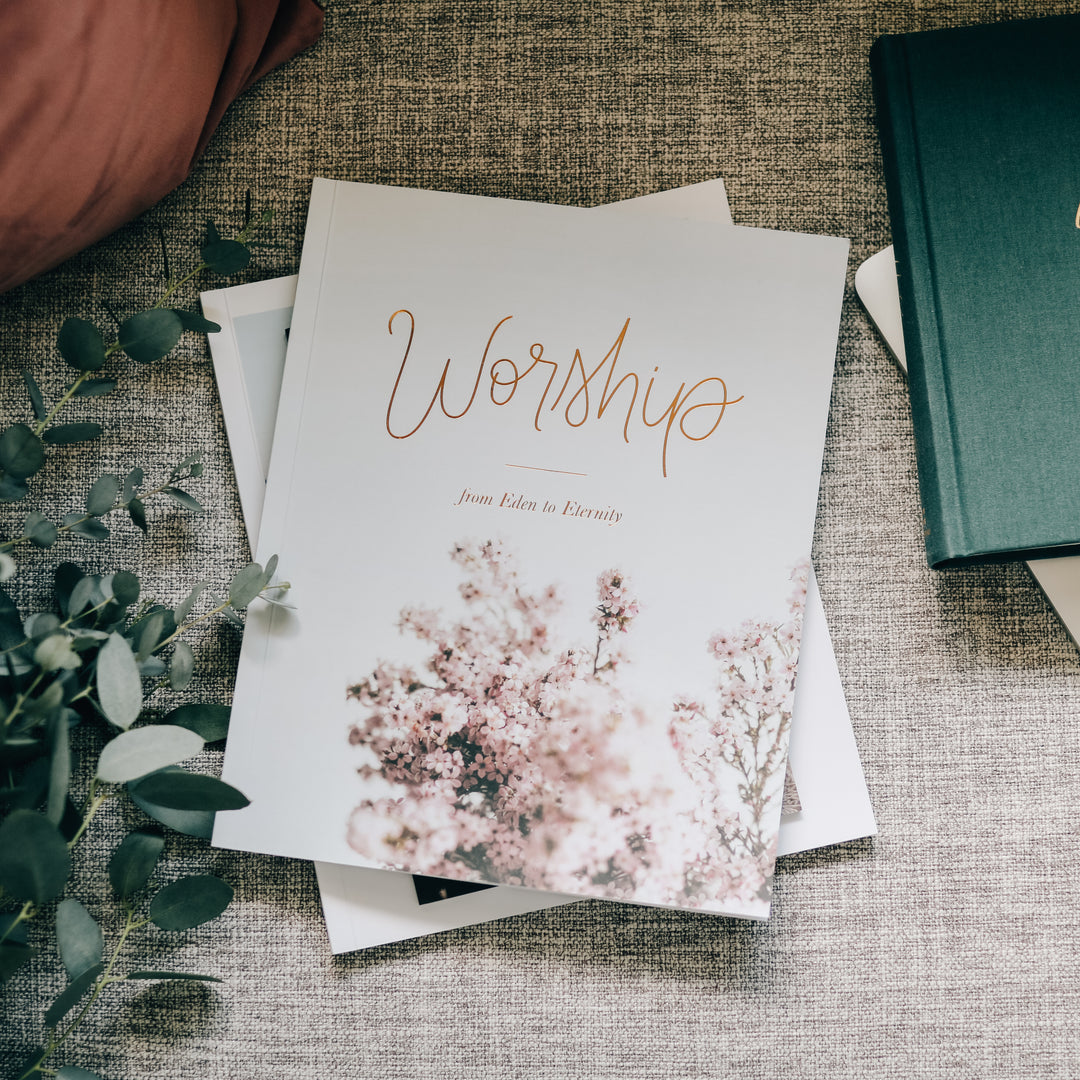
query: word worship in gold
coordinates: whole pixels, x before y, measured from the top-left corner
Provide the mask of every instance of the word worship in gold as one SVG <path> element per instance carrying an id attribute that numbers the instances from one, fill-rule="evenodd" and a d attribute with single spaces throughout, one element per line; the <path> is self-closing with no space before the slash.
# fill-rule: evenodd
<path id="1" fill-rule="evenodd" d="M 744 396 L 730 398 L 725 380 L 716 375 L 701 379 L 688 387 L 684 380 L 671 392 L 657 388 L 658 364 L 647 380 L 634 371 L 615 371 L 631 324 L 628 317 L 604 357 L 590 369 L 578 348 L 570 361 L 546 359 L 543 343 L 534 343 L 529 350 L 530 361 L 519 364 L 505 356 L 489 364 L 489 355 L 499 330 L 514 317 L 507 315 L 498 321 L 489 336 L 474 377 L 470 394 L 462 407 L 453 406 L 447 399 L 456 397 L 455 388 L 450 388 L 452 359 L 447 359 L 426 409 L 419 418 L 399 416 L 394 407 L 409 364 L 417 324 L 412 312 L 402 307 L 389 318 L 388 333 L 409 332 L 386 414 L 386 431 L 395 439 L 407 439 L 420 430 L 436 408 L 451 421 L 464 417 L 476 402 L 482 383 L 491 402 L 498 407 L 508 404 L 525 381 L 540 391 L 533 419 L 534 430 L 540 431 L 545 405 L 550 414 L 561 408 L 561 417 L 569 427 L 579 428 L 591 420 L 600 420 L 609 409 L 625 410 L 621 433 L 627 445 L 637 421 L 646 428 L 664 427 L 661 461 L 663 477 L 668 475 L 668 447 L 673 432 L 692 442 L 704 441 L 716 431 L 728 407 L 742 401 Z M 546 404 L 557 383 L 561 382 L 551 404 Z M 529 379 L 535 370 L 540 376 Z M 661 401 L 654 401 L 654 391 Z"/>

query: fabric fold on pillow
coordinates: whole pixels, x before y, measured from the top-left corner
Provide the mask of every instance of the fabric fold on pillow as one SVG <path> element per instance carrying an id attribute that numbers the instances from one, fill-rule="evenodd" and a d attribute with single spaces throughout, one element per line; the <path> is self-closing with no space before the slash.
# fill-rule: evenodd
<path id="1" fill-rule="evenodd" d="M 0 293 L 48 270 L 154 205 L 188 176 L 229 106 L 251 84 L 316 41 L 323 27 L 323 11 L 311 0 L 172 0 L 168 3 L 148 3 L 144 0 L 107 0 L 85 5 L 59 0 L 5 0 L 0 6 L 0 221 Z"/>

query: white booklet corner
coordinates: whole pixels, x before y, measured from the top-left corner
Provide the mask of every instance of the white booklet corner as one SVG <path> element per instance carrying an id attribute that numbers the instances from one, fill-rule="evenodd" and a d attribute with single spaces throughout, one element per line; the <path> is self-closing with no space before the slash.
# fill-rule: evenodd
<path id="1" fill-rule="evenodd" d="M 874 834 L 875 825 L 817 590 L 811 576 L 807 593 L 789 759 L 801 809 L 782 818 L 775 850 L 784 854 Z M 295 277 L 203 293 L 204 314 L 224 327 L 210 341 L 247 529 L 254 550 L 262 521 L 262 503 L 296 283 Z M 559 896 L 549 891 L 418 878 L 400 872 L 346 864 L 342 861 L 316 863 L 332 951 L 344 952 L 569 902 L 579 896 Z M 605 212 L 627 211 L 730 223 L 722 182 L 716 181 L 602 208 Z M 593 528 L 615 525 L 615 504 L 589 507 L 579 500 L 575 505 L 591 512 Z M 743 901 L 728 900 L 717 908 L 758 916 L 760 909 L 743 889 Z M 523 376 L 506 369 L 503 381 L 492 375 L 492 401 Z M 651 902 L 657 898 L 646 890 L 626 898 Z M 277 843 L 258 838 L 254 845 L 269 851 Z M 334 843 L 319 842 L 311 850 L 334 850 Z M 366 822 L 377 797 L 358 816 Z M 305 438 L 337 438 L 320 431 Z M 463 497 L 483 490 L 466 486 Z M 429 617 L 412 616 L 426 628 Z"/>

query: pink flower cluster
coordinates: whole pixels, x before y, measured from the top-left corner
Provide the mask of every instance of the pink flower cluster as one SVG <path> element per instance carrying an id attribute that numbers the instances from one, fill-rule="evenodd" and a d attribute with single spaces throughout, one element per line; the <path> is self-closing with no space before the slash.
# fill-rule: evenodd
<path id="1" fill-rule="evenodd" d="M 467 617 L 449 624 L 429 609 L 404 610 L 400 626 L 427 645 L 425 669 L 383 664 L 347 691 L 365 713 L 350 731 L 350 741 L 368 752 L 362 772 L 389 782 L 388 795 L 363 801 L 350 818 L 349 842 L 361 854 L 385 864 L 437 876 L 458 877 L 651 902 L 717 906 L 732 897 L 748 900 L 765 895 L 771 860 L 763 818 L 783 774 L 783 753 L 798 635 L 787 641 L 784 628 L 750 623 L 729 639 L 716 634 L 709 647 L 722 664 L 716 707 L 678 701 L 667 725 L 648 718 L 620 689 L 619 668 L 626 661 L 618 646 L 640 612 L 626 576 L 616 568 L 599 575 L 595 644 L 557 648 L 548 625 L 562 605 L 553 587 L 536 594 L 523 588 L 513 560 L 501 544 L 459 544 L 451 555 L 466 576 L 460 589 Z M 735 770 L 742 806 L 719 805 L 720 773 Z"/>

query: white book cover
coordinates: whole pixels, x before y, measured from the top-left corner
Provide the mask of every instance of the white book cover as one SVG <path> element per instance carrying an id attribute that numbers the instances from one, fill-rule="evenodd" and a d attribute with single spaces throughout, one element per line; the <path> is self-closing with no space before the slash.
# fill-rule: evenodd
<path id="1" fill-rule="evenodd" d="M 799 808 L 785 806 L 779 829 L 779 856 L 875 834 L 876 826 L 818 591 L 811 574 L 805 614 L 789 750 L 789 766 L 798 779 Z M 265 483 L 296 286 L 296 275 L 202 293 L 204 313 L 223 327 L 209 338 L 244 517 L 253 550 L 257 545 Z M 315 863 L 331 951 L 341 953 L 523 913 L 576 899 L 528 889 L 498 887 L 455 894 L 453 889 L 424 890 L 407 874 L 327 863 Z M 731 224 L 723 180 L 717 179 L 599 207 L 600 211 L 658 214 Z"/>
<path id="2" fill-rule="evenodd" d="M 863 262 L 857 269 L 855 283 L 859 297 L 897 364 L 906 374 L 907 366 L 894 253 L 891 245 Z M 1080 555 L 1027 561 L 1027 565 L 1075 643 L 1080 643 Z"/>
<path id="3" fill-rule="evenodd" d="M 279 552 L 299 611 L 252 610 L 245 635 L 223 776 L 251 796 L 252 806 L 216 823 L 218 845 L 484 882 L 761 917 L 767 915 L 808 560 L 847 251 L 846 240 L 629 216 L 319 179 L 313 189 L 261 529 L 260 558 Z"/>

